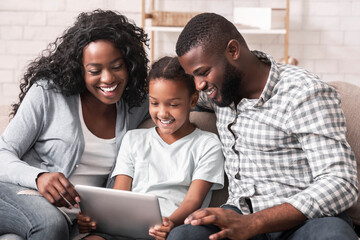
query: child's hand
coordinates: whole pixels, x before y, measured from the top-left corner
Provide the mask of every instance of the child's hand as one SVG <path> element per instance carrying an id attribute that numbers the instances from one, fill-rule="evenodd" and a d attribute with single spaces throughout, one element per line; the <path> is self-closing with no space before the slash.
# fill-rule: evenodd
<path id="1" fill-rule="evenodd" d="M 168 234 L 175 225 L 169 218 L 165 217 L 163 217 L 163 224 L 161 225 L 157 225 L 149 229 L 149 235 L 153 237 L 158 240 L 165 240 Z"/>
<path id="2" fill-rule="evenodd" d="M 96 229 L 96 223 L 93 221 L 91 221 L 90 217 L 87 216 L 82 214 L 83 213 L 79 212 L 76 218 L 77 218 L 79 231 L 81 233 L 87 233 L 92 231 Z"/>

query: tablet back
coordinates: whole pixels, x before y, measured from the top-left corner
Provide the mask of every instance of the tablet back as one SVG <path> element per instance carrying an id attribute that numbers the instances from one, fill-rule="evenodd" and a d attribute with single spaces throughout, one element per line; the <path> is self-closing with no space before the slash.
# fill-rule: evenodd
<path id="1" fill-rule="evenodd" d="M 149 238 L 148 231 L 150 226 L 162 223 L 162 220 L 157 196 L 148 194 L 104 188 L 81 185 L 76 185 L 75 188 L 79 194 L 81 199 L 80 204 L 81 211 L 97 223 L 97 231 L 109 234 L 113 236 L 121 236 L 135 238 Z"/>

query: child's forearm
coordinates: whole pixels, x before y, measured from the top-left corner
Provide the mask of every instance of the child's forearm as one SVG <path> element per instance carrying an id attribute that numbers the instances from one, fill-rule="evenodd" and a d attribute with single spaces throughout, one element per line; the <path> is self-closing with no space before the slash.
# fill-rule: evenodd
<path id="1" fill-rule="evenodd" d="M 173 212 L 169 218 L 175 225 L 176 226 L 183 224 L 186 217 L 193 212 L 201 207 L 204 200 L 212 185 L 212 183 L 202 180 L 194 180 L 191 184 L 187 193 L 184 199 L 179 207 Z"/>
<path id="2" fill-rule="evenodd" d="M 132 178 L 126 175 L 117 175 L 115 181 L 113 188 L 116 189 L 130 191 L 132 186 Z"/>
<path id="3" fill-rule="evenodd" d="M 175 225 L 176 226 L 183 224 L 186 217 L 193 212 L 200 208 L 202 204 L 202 201 L 200 202 L 196 200 L 184 200 L 181 204 L 169 217 L 169 218 Z"/>

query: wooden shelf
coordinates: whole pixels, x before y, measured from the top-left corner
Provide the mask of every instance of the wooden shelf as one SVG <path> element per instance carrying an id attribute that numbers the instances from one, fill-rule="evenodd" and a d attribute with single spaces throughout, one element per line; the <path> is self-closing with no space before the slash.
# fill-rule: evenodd
<path id="1" fill-rule="evenodd" d="M 238 31 L 242 34 L 286 34 L 286 29 L 268 29 L 270 30 L 264 29 L 244 29 L 238 28 Z M 149 27 L 145 27 L 146 32 L 147 31 L 162 32 L 181 32 L 183 28 L 184 27 L 171 27 L 153 26 L 147 26 Z"/>
<path id="2" fill-rule="evenodd" d="M 258 35 L 262 34 L 266 35 L 271 34 L 279 34 L 285 36 L 284 47 L 284 59 L 287 64 L 288 60 L 288 51 L 289 43 L 288 45 L 289 37 L 289 16 L 290 0 L 286 0 L 286 10 L 285 25 L 285 29 L 260 29 L 238 28 L 238 31 L 242 34 L 258 34 Z M 151 40 L 150 59 L 153 63 L 154 53 L 154 42 L 155 32 L 178 32 L 178 33 L 182 31 L 183 27 L 159 26 L 154 26 L 150 25 L 146 26 L 145 21 L 147 19 L 152 19 L 151 13 L 147 13 L 145 10 L 145 0 L 142 0 L 142 26 L 146 31 L 151 33 Z M 151 0 L 151 11 L 155 11 L 155 0 Z"/>

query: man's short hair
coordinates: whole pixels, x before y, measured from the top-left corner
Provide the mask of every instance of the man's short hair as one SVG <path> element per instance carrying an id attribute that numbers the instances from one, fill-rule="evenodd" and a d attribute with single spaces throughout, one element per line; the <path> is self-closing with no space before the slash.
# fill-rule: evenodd
<path id="1" fill-rule="evenodd" d="M 243 38 L 234 25 L 224 17 L 214 13 L 203 13 L 194 17 L 187 23 L 182 32 L 181 32 L 176 44 L 176 52 L 179 57 L 183 55 L 193 48 L 201 46 L 205 49 L 212 49 L 212 51 L 216 51 L 221 50 L 226 48 L 228 42 L 232 39 L 236 39 L 242 44 L 246 44 Z"/>

